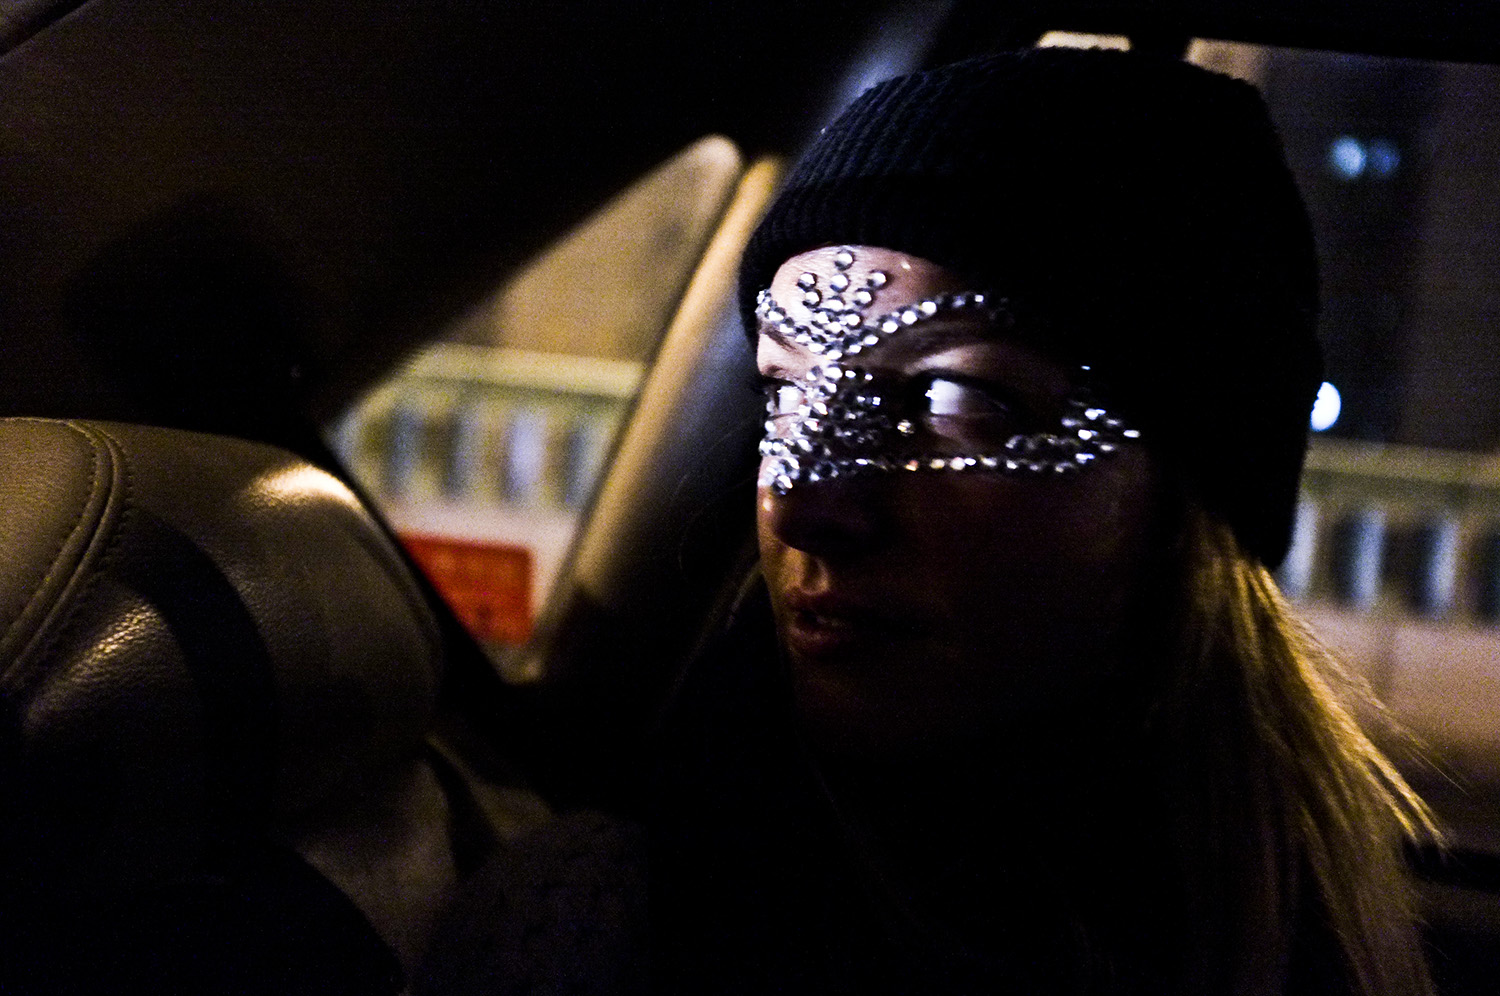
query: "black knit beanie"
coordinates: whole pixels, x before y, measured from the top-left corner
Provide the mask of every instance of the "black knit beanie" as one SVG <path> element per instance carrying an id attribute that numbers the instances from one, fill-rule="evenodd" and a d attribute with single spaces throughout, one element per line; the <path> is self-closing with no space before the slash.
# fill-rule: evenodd
<path id="1" fill-rule="evenodd" d="M 867 91 L 821 134 L 797 165 L 746 249 L 741 271 L 741 309 L 752 332 L 754 297 L 786 259 L 810 248 L 834 244 L 878 245 L 922 257 L 958 272 L 973 288 L 1008 296 L 1019 319 L 1014 335 L 1059 360 L 1092 365 L 1102 401 L 1141 428 L 1149 446 L 1197 487 L 1206 506 L 1230 524 L 1246 548 L 1274 568 L 1286 554 L 1312 405 L 1323 372 L 1315 333 L 1318 306 L 1316 257 L 1306 213 L 1261 98 L 1251 85 L 1171 59 L 1114 52 L 1041 49 L 998 54 L 888 81 Z"/>

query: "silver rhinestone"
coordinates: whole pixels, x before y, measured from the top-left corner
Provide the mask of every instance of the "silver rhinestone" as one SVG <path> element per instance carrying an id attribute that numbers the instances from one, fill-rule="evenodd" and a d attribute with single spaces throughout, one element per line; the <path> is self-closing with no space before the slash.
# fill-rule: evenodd
<path id="1" fill-rule="evenodd" d="M 820 293 L 815 290 L 809 290 L 803 296 L 802 300 L 803 304 L 809 307 L 818 305 L 822 299 Z"/>
<path id="2" fill-rule="evenodd" d="M 964 470 L 971 464 L 962 457 L 956 457 L 948 460 L 948 468 L 954 470 Z"/>
<path id="3" fill-rule="evenodd" d="M 862 340 L 863 345 L 868 346 L 876 346 L 880 341 L 879 336 L 874 334 L 867 334 Z"/>
<path id="4" fill-rule="evenodd" d="M 947 461 L 942 458 L 931 458 L 928 462 L 929 469 L 937 470 L 944 469 L 947 465 Z"/>
<path id="5" fill-rule="evenodd" d="M 914 324 L 920 316 L 916 309 L 907 309 L 900 314 L 900 320 L 903 324 L 908 325 Z"/>
<path id="6" fill-rule="evenodd" d="M 1126 429 L 1121 433 L 1125 438 L 1132 439 L 1139 439 L 1141 434 L 1140 434 L 1139 430 L 1133 429 Z"/>
<path id="7" fill-rule="evenodd" d="M 1074 460 L 1080 465 L 1085 465 L 1095 459 L 1095 454 L 1087 451 L 1082 451 L 1074 455 Z"/>
<path id="8" fill-rule="evenodd" d="M 842 249 L 834 256 L 834 264 L 840 271 L 849 269 L 855 261 L 855 256 L 849 249 Z"/>
<path id="9" fill-rule="evenodd" d="M 880 328 L 881 332 L 888 334 L 893 333 L 901 327 L 899 321 L 893 318 L 888 318 L 881 323 Z"/>
<path id="10" fill-rule="evenodd" d="M 867 286 L 874 289 L 878 289 L 882 288 L 887 284 L 889 277 L 887 273 L 883 271 L 872 271 L 867 277 L 866 282 Z"/>
<path id="11" fill-rule="evenodd" d="M 1101 454 L 1111 454 L 1116 451 L 1116 447 L 1114 444 L 1107 442 L 1100 442 L 1095 449 Z"/>
<path id="12" fill-rule="evenodd" d="M 987 469 L 995 469 L 998 465 L 999 461 L 997 457 L 993 456 L 984 456 L 980 458 L 980 462 L 983 467 Z"/>
<path id="13" fill-rule="evenodd" d="M 850 284 L 850 279 L 846 273 L 840 273 L 833 276 L 829 281 L 829 286 L 833 291 L 842 292 L 848 288 Z"/>
<path id="14" fill-rule="evenodd" d="M 804 272 L 798 277 L 797 284 L 798 287 L 805 290 L 815 287 L 817 283 L 817 275 L 811 272 Z"/>
<path id="15" fill-rule="evenodd" d="M 1052 469 L 1054 473 L 1059 476 L 1066 476 L 1077 472 L 1079 468 L 1077 464 L 1065 462 L 1053 464 Z"/>
<path id="16" fill-rule="evenodd" d="M 1004 462 L 1004 467 L 1005 471 L 1013 473 L 1019 469 L 1020 465 L 1016 460 L 1010 459 L 1006 459 Z"/>
<path id="17" fill-rule="evenodd" d="M 906 471 L 916 471 L 922 468 L 919 460 L 915 459 L 909 459 L 903 466 Z"/>
<path id="18" fill-rule="evenodd" d="M 873 303 L 874 299 L 873 293 L 866 289 L 861 289 L 854 292 L 852 296 L 855 303 L 861 307 L 865 307 Z"/>
<path id="19" fill-rule="evenodd" d="M 911 435 L 915 433 L 915 427 L 911 421 L 903 419 L 896 424 L 896 430 L 903 435 Z"/>
<path id="20" fill-rule="evenodd" d="M 848 311 L 840 318 L 844 326 L 852 328 L 861 326 L 863 320 L 858 313 L 854 311 Z"/>
<path id="21" fill-rule="evenodd" d="M 918 308 L 924 316 L 930 317 L 936 314 L 938 307 L 937 302 L 931 299 L 922 301 L 918 304 Z"/>

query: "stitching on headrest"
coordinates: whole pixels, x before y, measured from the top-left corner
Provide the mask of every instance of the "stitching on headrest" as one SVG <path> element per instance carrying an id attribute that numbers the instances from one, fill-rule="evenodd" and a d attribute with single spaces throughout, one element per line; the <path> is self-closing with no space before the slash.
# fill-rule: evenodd
<path id="1" fill-rule="evenodd" d="M 51 604 L 37 620 L 0 680 L 7 694 L 24 694 L 37 669 L 76 615 L 77 608 L 94 586 L 111 550 L 118 546 L 120 509 L 129 505 L 129 470 L 117 443 L 81 424 L 41 419 L 17 419 L 41 425 L 62 425 L 85 441 L 94 457 L 88 492 L 73 516 L 77 521 L 51 556 L 51 565 L 0 644 L 12 642 L 23 623 L 36 612 L 41 600 L 51 595 Z M 62 556 L 79 536 L 87 536 L 75 559 Z M 71 575 L 57 588 L 59 574 L 68 569 Z M 86 514 L 92 506 L 99 506 L 93 515 Z"/>

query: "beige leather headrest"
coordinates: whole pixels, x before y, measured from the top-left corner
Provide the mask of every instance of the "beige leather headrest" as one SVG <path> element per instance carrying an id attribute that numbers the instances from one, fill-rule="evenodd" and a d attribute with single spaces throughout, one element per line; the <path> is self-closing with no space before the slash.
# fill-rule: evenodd
<path id="1" fill-rule="evenodd" d="M 339 480 L 286 452 L 250 442 L 179 431 L 99 422 L 0 419 L 0 821 L 4 835 L 26 837 L 29 864 L 47 867 L 81 887 L 155 880 L 196 864 L 228 835 L 271 827 L 345 794 L 417 750 L 433 714 L 441 668 L 438 631 L 402 560 L 352 493 Z"/>

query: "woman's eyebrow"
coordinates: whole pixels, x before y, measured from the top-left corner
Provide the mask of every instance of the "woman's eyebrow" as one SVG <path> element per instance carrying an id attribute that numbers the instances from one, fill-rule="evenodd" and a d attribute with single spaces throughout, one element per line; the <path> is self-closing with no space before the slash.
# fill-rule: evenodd
<path id="1" fill-rule="evenodd" d="M 951 321 L 935 320 L 929 323 L 920 323 L 883 337 L 882 348 L 905 355 L 936 352 L 972 344 L 995 341 L 996 328 L 993 324 L 970 321 Z"/>
<path id="2" fill-rule="evenodd" d="M 902 352 L 924 352 L 990 340 L 997 329 L 992 325 L 966 321 L 945 320 L 940 318 L 929 322 L 919 322 L 912 326 L 903 328 L 882 338 L 879 348 L 886 349 L 898 343 Z M 757 333 L 786 348 L 801 348 L 778 327 L 761 321 Z M 869 352 L 877 347 L 869 347 Z"/>

